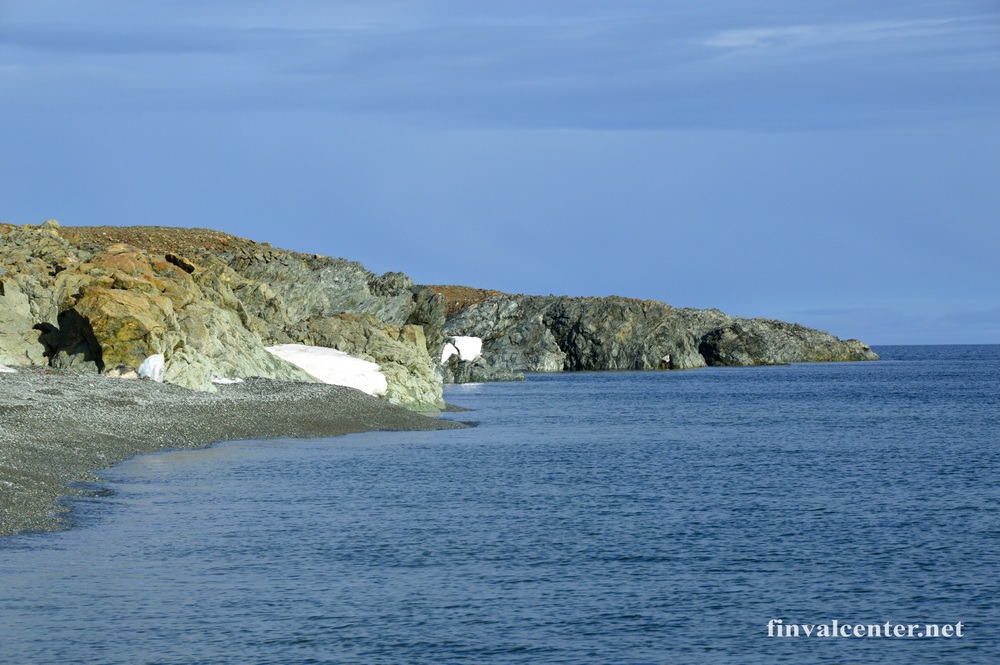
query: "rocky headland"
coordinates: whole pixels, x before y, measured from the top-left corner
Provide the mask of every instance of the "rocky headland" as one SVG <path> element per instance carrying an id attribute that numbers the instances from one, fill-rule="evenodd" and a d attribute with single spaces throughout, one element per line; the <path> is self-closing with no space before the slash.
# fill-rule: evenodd
<path id="1" fill-rule="evenodd" d="M 615 297 L 591 298 L 513 295 L 464 287 L 432 286 L 431 291 L 449 299 L 449 313 L 443 330 L 446 336 L 475 336 L 483 339 L 482 357 L 470 368 L 484 378 L 516 371 L 539 372 L 586 370 L 642 370 L 691 369 L 709 366 L 747 366 L 813 362 L 878 360 L 878 356 L 865 344 L 857 340 L 841 340 L 828 333 L 796 324 L 760 318 L 751 319 L 729 316 L 718 310 L 679 309 L 662 302 Z"/>
<path id="2" fill-rule="evenodd" d="M 689 369 L 714 365 L 760 365 L 797 362 L 877 360 L 877 356 L 863 343 L 782 321 L 733 317 L 716 310 L 678 309 L 665 303 L 617 297 L 585 298 L 516 295 L 457 286 L 422 286 L 398 271 L 377 275 L 351 260 L 290 251 L 212 230 L 151 227 L 62 227 L 51 221 L 39 226 L 0 225 L 0 364 L 41 366 L 131 377 L 150 356 L 162 355 L 165 382 L 211 393 L 221 381 L 254 377 L 305 382 L 318 380 L 308 372 L 267 350 L 272 346 L 294 344 L 331 348 L 378 365 L 386 380 L 387 402 L 429 412 L 443 407 L 443 383 L 520 378 L 518 373 L 587 370 Z M 472 356 L 457 351 L 464 337 L 483 341 Z"/>
<path id="3" fill-rule="evenodd" d="M 286 250 L 212 230 L 151 227 L 63 227 L 52 220 L 40 225 L 0 225 L 0 534 L 52 526 L 56 498 L 70 482 L 136 453 L 230 439 L 330 435 L 349 431 L 455 426 L 416 414 L 444 409 L 443 384 L 523 379 L 523 373 L 586 370 L 681 370 L 716 365 L 759 365 L 798 362 L 876 360 L 869 346 L 796 324 L 729 316 L 717 310 L 676 309 L 665 303 L 616 297 L 584 298 L 515 295 L 461 286 L 422 286 L 398 271 L 377 276 L 355 261 Z M 330 371 L 318 372 L 292 359 L 317 356 L 347 360 L 380 372 L 378 398 L 332 384 Z"/>
<path id="4" fill-rule="evenodd" d="M 431 355 L 443 346 L 444 300 L 401 273 L 373 274 L 356 261 L 295 252 L 209 230 L 150 227 L 61 227 L 53 221 L 37 226 L 0 225 L 0 363 L 10 365 L 41 365 L 97 374 L 132 375 L 148 357 L 160 354 L 164 358 L 163 378 L 166 382 L 203 392 L 214 392 L 220 380 L 253 377 L 312 383 L 318 379 L 267 351 L 268 346 L 295 343 L 333 348 L 379 365 L 388 382 L 387 402 L 429 412 L 443 407 L 442 380 Z"/>

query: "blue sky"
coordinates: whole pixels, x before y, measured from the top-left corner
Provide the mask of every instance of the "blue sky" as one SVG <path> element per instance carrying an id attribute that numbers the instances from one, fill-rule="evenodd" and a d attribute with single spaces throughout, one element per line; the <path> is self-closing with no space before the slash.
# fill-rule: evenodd
<path id="1" fill-rule="evenodd" d="M 636 1 L 468 2 L 181 0 L 0 0 L 0 222 L 206 226 L 295 249 L 357 259 L 374 271 L 403 270 L 422 283 L 456 283 L 534 294 L 625 295 L 794 321 L 872 343 L 1000 343 L 1000 3 L 977 1 Z"/>

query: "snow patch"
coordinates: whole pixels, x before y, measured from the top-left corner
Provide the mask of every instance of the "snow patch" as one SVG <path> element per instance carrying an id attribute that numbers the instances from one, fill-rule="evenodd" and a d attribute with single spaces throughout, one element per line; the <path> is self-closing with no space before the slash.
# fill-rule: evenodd
<path id="1" fill-rule="evenodd" d="M 0 373 L 15 373 L 18 371 L 17 370 L 2 364 L 0 364 Z"/>
<path id="2" fill-rule="evenodd" d="M 146 358 L 139 366 L 137 371 L 140 377 L 147 378 L 159 383 L 163 383 L 165 359 L 164 354 L 155 354 Z"/>
<path id="3" fill-rule="evenodd" d="M 468 336 L 455 336 L 449 338 L 442 351 L 440 363 L 445 365 L 451 357 L 457 355 L 461 361 L 473 361 L 481 356 L 483 343 L 482 339 L 478 337 Z"/>
<path id="4" fill-rule="evenodd" d="M 224 385 L 243 383 L 243 378 L 230 378 L 215 376 L 213 375 L 211 378 L 211 384 Z"/>
<path id="5" fill-rule="evenodd" d="M 442 365 L 447 363 L 448 360 L 454 355 L 459 355 L 458 349 L 450 342 L 445 344 L 443 348 L 440 362 Z"/>
<path id="6" fill-rule="evenodd" d="M 451 343 L 456 347 L 461 361 L 473 361 L 481 356 L 483 343 L 482 339 L 478 337 L 468 336 L 457 336 L 451 338 Z"/>
<path id="7" fill-rule="evenodd" d="M 373 396 L 381 396 L 386 393 L 388 386 L 386 378 L 377 364 L 353 357 L 346 353 L 331 348 L 296 344 L 284 344 L 265 348 L 270 353 L 299 367 L 324 383 L 352 387 Z"/>

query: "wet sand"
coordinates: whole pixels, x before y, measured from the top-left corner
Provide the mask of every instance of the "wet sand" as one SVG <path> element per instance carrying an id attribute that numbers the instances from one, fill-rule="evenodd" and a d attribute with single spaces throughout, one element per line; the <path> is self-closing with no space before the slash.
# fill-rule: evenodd
<path id="1" fill-rule="evenodd" d="M 0 535 L 61 528 L 66 509 L 58 501 L 61 496 L 84 493 L 69 483 L 98 480 L 96 473 L 134 455 L 173 449 L 203 447 L 218 441 L 289 437 L 295 438 L 322 437 L 374 430 L 422 430 L 459 428 L 464 425 L 424 416 L 345 387 L 251 379 L 239 384 L 220 386 L 218 393 L 206 394 L 144 380 L 130 380 L 57 371 L 47 368 L 18 368 L 18 373 L 0 373 Z"/>

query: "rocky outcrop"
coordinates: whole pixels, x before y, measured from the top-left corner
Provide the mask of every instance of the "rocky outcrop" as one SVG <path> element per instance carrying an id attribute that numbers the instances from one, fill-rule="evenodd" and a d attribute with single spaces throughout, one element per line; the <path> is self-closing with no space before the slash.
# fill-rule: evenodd
<path id="1" fill-rule="evenodd" d="M 388 382 L 388 389 L 385 396 L 390 403 L 406 405 L 421 410 L 438 410 L 444 407 L 441 376 L 437 373 L 428 352 L 423 327 L 416 325 L 397 326 L 381 321 L 372 314 L 343 314 L 335 316 L 311 319 L 308 325 L 306 343 L 336 349 L 379 365 Z"/>
<path id="2" fill-rule="evenodd" d="M 444 331 L 447 302 L 445 296 L 436 293 L 426 286 L 415 286 L 413 290 L 414 298 L 414 306 L 407 320 L 408 324 L 421 326 L 424 330 L 425 340 L 429 355 L 433 358 L 438 358 L 446 342 Z"/>
<path id="3" fill-rule="evenodd" d="M 35 328 L 35 321 L 32 316 L 29 299 L 12 279 L 0 282 L 0 364 L 24 365 L 42 364 L 46 362 L 44 347 L 41 341 L 42 331 Z M 0 275 L 1 281 L 4 275 Z"/>
<path id="4" fill-rule="evenodd" d="M 513 381 L 524 380 L 524 374 L 489 361 L 482 355 L 482 339 L 474 336 L 449 336 L 446 341 L 439 360 L 440 365 L 438 369 L 446 383 L 473 383 L 497 381 Z"/>
<path id="5" fill-rule="evenodd" d="M 491 371 L 525 371 L 686 369 L 716 365 L 769 365 L 795 362 L 871 360 L 878 359 L 868 346 L 856 340 L 841 341 L 828 333 L 778 321 L 731 317 L 717 310 L 677 309 L 661 302 L 614 297 L 602 298 L 577 298 L 546 296 L 501 295 L 488 297 L 455 312 L 447 321 L 444 333 L 454 335 L 473 335 L 483 338 L 483 360 Z"/>
<path id="6" fill-rule="evenodd" d="M 457 356 L 453 356 L 442 364 L 439 369 L 443 382 L 450 384 L 480 383 L 487 382 L 510 381 L 522 381 L 526 379 L 523 372 L 504 367 L 495 362 L 491 362 L 482 357 L 472 361 L 464 361 Z"/>
<path id="7" fill-rule="evenodd" d="M 823 360 L 864 360 L 877 358 L 867 346 L 855 340 L 842 341 L 820 331 L 776 321 L 734 318 L 716 310 L 676 309 L 664 303 L 623 298 L 584 298 L 516 296 L 465 287 L 422 287 L 400 272 L 376 275 L 354 261 L 289 251 L 211 230 L 150 227 L 67 227 L 49 221 L 40 226 L 0 226 L 0 364 L 51 366 L 132 377 L 146 358 L 163 355 L 163 380 L 197 390 L 212 391 L 218 379 L 260 377 L 292 381 L 316 380 L 302 369 L 268 352 L 265 347 L 296 343 L 329 347 L 378 364 L 388 381 L 386 400 L 421 410 L 442 408 L 442 383 L 519 379 L 524 371 L 632 369 L 683 369 L 713 365 L 751 365 Z M 456 335 L 482 338 L 482 356 L 474 357 L 441 353 Z"/>
<path id="8" fill-rule="evenodd" d="M 708 365 L 763 365 L 799 362 L 823 362 L 877 360 L 878 356 L 866 345 L 855 339 L 843 341 L 827 333 L 796 324 L 764 319 L 735 319 L 724 326 L 711 330 L 700 339 L 699 350 Z"/>
<path id="9" fill-rule="evenodd" d="M 265 351 L 267 345 L 290 343 L 328 345 L 382 364 L 390 385 L 388 401 L 424 410 L 443 407 L 440 376 L 434 371 L 423 330 L 416 321 L 444 312 L 433 293 L 413 287 L 412 281 L 400 272 L 377 276 L 355 262 L 282 250 L 214 231 L 149 227 L 62 227 L 49 221 L 40 227 L 0 225 L 0 362 L 16 365 L 51 364 L 58 367 L 128 376 L 150 355 L 164 354 L 164 380 L 197 390 L 214 391 L 212 379 L 261 377 L 293 381 L 316 381 L 307 372 Z M 436 339 L 442 339 L 443 314 L 431 324 Z M 346 315 L 362 317 L 348 322 Z"/>

